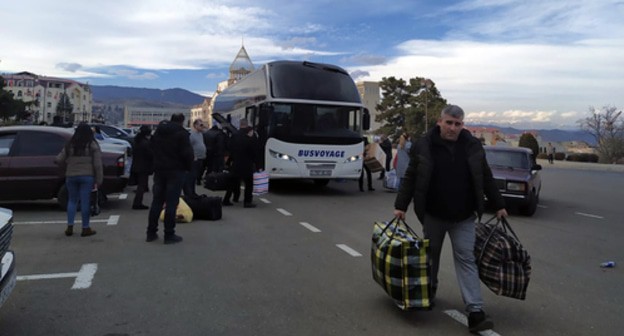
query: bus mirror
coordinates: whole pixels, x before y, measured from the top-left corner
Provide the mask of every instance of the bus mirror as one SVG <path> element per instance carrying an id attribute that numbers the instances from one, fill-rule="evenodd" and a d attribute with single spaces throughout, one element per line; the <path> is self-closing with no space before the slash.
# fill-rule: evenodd
<path id="1" fill-rule="evenodd" d="M 369 110 L 366 108 L 365 107 L 363 114 L 363 121 L 362 126 L 363 130 L 369 130 L 370 128 L 370 117 Z"/>

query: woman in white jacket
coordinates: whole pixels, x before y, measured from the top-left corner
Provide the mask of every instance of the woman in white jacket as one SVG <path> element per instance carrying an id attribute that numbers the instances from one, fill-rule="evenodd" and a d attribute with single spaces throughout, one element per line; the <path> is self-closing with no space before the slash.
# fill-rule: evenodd
<path id="1" fill-rule="evenodd" d="M 397 179 L 399 180 L 398 187 L 399 189 L 400 187 L 401 180 L 404 176 L 410 161 L 409 152 L 412 145 L 409 134 L 405 133 L 400 136 L 399 141 L 397 148 L 397 153 L 396 169 Z"/>

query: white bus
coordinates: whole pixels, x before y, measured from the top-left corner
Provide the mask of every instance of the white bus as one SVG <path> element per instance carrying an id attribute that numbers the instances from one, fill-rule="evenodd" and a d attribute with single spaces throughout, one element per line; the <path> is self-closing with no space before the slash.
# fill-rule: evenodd
<path id="1" fill-rule="evenodd" d="M 262 164 L 272 179 L 313 179 L 318 185 L 326 185 L 331 179 L 358 179 L 361 173 L 363 164 L 363 143 L 362 132 L 370 127 L 370 118 L 368 110 L 362 105 L 359 93 L 353 80 L 345 70 L 337 66 L 319 63 L 288 61 L 277 61 L 268 63 L 226 89 L 214 99 L 213 118 L 231 130 L 239 125 L 241 119 L 246 118 L 257 132 L 263 151 Z"/>

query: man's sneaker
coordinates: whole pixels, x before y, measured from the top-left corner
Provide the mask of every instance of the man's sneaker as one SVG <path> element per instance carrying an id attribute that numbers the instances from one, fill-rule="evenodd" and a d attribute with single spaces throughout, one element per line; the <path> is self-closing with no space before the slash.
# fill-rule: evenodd
<path id="1" fill-rule="evenodd" d="M 490 318 L 486 315 L 484 311 L 479 311 L 469 313 L 468 320 L 469 331 L 472 333 L 476 333 L 493 328 L 493 323 Z"/>
<path id="2" fill-rule="evenodd" d="M 177 235 L 173 234 L 174 235 L 166 236 L 164 239 L 164 244 L 173 244 L 181 242 L 183 239 L 183 238 Z"/>
<path id="3" fill-rule="evenodd" d="M 154 233 L 155 234 L 147 234 L 146 238 L 146 242 L 150 242 L 154 241 L 158 239 L 158 235 Z"/>
<path id="4" fill-rule="evenodd" d="M 95 235 L 96 233 L 96 231 L 90 228 L 90 227 L 88 228 L 83 228 L 81 233 L 81 237 L 85 237 Z"/>

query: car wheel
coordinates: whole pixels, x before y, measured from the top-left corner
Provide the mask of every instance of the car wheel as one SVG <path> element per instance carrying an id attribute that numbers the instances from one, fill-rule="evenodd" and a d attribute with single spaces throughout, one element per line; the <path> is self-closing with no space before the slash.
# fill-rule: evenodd
<path id="1" fill-rule="evenodd" d="M 57 202 L 60 207 L 62 211 L 67 211 L 68 193 L 67 188 L 65 184 L 63 184 L 60 189 L 57 195 Z"/>
<path id="2" fill-rule="evenodd" d="M 536 212 L 538 201 L 538 197 L 535 193 L 535 191 L 532 191 L 528 199 L 528 200 L 527 204 L 521 207 L 520 210 L 523 215 L 527 216 L 531 216 Z"/>

